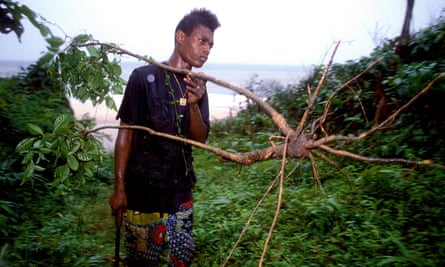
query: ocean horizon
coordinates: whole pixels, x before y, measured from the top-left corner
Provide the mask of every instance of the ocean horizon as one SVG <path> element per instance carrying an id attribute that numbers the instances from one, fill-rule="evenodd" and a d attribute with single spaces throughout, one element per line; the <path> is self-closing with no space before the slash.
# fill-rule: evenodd
<path id="1" fill-rule="evenodd" d="M 306 66 L 276 65 L 267 65 L 212 63 L 208 63 L 203 67 L 192 70 L 198 72 L 203 72 L 208 75 L 241 87 L 246 87 L 253 84 L 252 82 L 258 83 L 270 81 L 277 81 L 284 86 L 296 84 L 303 78 L 309 74 L 312 67 Z M 214 108 L 235 110 L 238 109 L 241 103 L 245 102 L 246 98 L 238 93 L 226 88 L 220 86 L 209 81 L 207 84 L 210 106 Z M 10 77 L 24 71 L 27 67 L 36 62 L 30 61 L 10 61 L 0 60 L 0 77 Z M 122 73 L 121 77 L 126 81 L 134 69 L 140 66 L 146 65 L 146 63 L 139 61 L 122 61 L 121 64 Z M 116 95 L 114 98 L 119 107 L 123 95 Z M 74 98 L 72 101 L 77 102 Z"/>
<path id="2" fill-rule="evenodd" d="M 208 63 L 201 68 L 196 68 L 192 70 L 195 72 L 204 72 L 206 74 L 242 87 L 246 86 L 255 75 L 256 77 L 256 81 L 269 80 L 276 80 L 285 85 L 297 83 L 300 79 L 309 73 L 312 68 L 311 66 L 287 65 L 244 64 L 227 63 Z M 0 78 L 13 76 L 25 70 L 29 66 L 36 62 L 34 61 L 16 60 L 18 61 L 4 60 L 0 60 Z M 126 80 L 127 80 L 133 69 L 147 64 L 145 62 L 137 61 L 122 61 L 121 64 L 122 73 L 121 77 Z M 228 93 L 223 91 L 219 93 Z"/>

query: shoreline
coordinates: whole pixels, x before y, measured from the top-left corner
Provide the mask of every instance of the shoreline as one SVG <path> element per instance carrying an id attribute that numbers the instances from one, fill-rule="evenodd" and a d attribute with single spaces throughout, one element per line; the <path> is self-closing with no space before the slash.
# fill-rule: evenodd
<path id="1" fill-rule="evenodd" d="M 89 102 L 83 103 L 76 101 L 70 101 L 70 105 L 74 113 L 74 117 L 77 119 L 93 119 L 95 123 L 95 128 L 108 125 L 113 126 L 119 125 L 120 121 L 115 119 L 117 112 L 106 107 L 105 104 L 94 106 Z M 218 106 L 209 104 L 210 120 L 212 122 L 237 115 L 240 108 L 235 106 L 222 105 Z M 114 148 L 114 144 L 117 136 L 117 129 L 105 129 L 101 131 L 93 134 L 96 137 L 101 141 L 106 152 L 112 152 Z M 116 103 L 118 107 L 120 103 Z"/>

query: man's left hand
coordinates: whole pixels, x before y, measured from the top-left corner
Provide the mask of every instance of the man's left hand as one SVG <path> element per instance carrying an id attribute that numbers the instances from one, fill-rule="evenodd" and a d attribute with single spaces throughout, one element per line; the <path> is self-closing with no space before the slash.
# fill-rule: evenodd
<path id="1" fill-rule="evenodd" d="M 186 84 L 187 84 L 186 88 L 188 93 L 188 103 L 191 104 L 196 104 L 203 97 L 206 92 L 206 82 L 208 81 L 198 78 L 194 78 L 190 75 L 187 75 L 185 79 Z"/>

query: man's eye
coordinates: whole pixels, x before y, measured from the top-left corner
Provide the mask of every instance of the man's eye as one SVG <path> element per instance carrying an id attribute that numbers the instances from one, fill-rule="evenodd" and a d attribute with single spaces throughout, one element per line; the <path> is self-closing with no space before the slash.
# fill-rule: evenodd
<path id="1" fill-rule="evenodd" d="M 211 48 L 213 47 L 213 43 L 211 43 L 208 39 L 204 38 L 199 38 L 198 41 L 200 45 L 207 45 Z"/>

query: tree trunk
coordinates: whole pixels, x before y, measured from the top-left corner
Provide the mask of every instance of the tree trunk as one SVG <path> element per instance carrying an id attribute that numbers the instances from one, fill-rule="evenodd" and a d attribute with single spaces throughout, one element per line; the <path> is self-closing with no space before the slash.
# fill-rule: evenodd
<path id="1" fill-rule="evenodd" d="M 396 54 L 398 54 L 401 59 L 404 60 L 408 57 L 409 53 L 409 48 L 408 48 L 410 37 L 410 26 L 412 18 L 412 14 L 415 0 L 407 0 L 406 10 L 403 24 L 401 34 L 399 38 L 399 41 L 396 47 Z"/>

